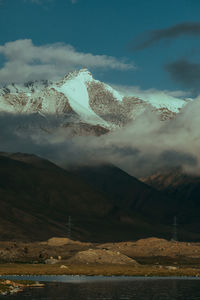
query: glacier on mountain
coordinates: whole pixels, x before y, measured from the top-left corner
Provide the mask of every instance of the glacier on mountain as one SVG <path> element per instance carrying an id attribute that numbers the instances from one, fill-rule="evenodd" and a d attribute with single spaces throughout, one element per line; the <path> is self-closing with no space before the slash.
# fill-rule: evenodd
<path id="1" fill-rule="evenodd" d="M 53 86 L 57 91 L 63 93 L 67 98 L 71 107 L 81 118 L 84 122 L 92 124 L 98 124 L 104 126 L 109 127 L 109 125 L 93 111 L 89 103 L 89 97 L 87 87 L 87 83 L 92 81 L 94 80 L 90 72 L 86 69 L 82 69 L 77 74 L 76 72 L 67 78 L 65 82 L 62 82 L 62 84 L 57 83 L 59 84 Z"/>

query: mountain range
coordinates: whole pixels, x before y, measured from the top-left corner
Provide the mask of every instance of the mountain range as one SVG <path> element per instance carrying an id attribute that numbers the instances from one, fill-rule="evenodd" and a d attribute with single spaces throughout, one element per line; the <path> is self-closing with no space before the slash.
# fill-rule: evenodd
<path id="1" fill-rule="evenodd" d="M 71 216 L 73 225 L 72 230 L 74 238 L 97 241 L 100 240 L 115 240 L 132 239 L 138 236 L 148 236 L 151 230 L 160 234 L 155 224 L 160 223 L 162 214 L 162 224 L 167 223 L 168 211 L 167 204 L 169 200 L 159 192 L 132 177 L 121 170 L 111 165 L 78 169 L 71 171 L 62 169 L 50 162 L 37 156 L 18 153 L 13 154 L 1 153 L 0 158 L 0 192 L 1 206 L 0 239 L 26 239 L 30 240 L 39 239 L 44 239 L 56 235 L 67 236 L 67 230 L 66 226 L 68 217 Z M 96 185 L 89 179 L 90 177 L 96 178 Z M 160 209 L 155 209 L 157 204 Z"/>
<path id="2" fill-rule="evenodd" d="M 174 216 L 177 216 L 182 226 L 179 230 L 180 239 L 200 240 L 200 235 L 198 230 L 200 226 L 199 219 L 200 215 L 199 208 L 200 181 L 197 177 L 184 174 L 180 169 L 163 170 L 147 178 L 138 179 L 128 174 L 116 166 L 104 162 L 82 166 L 71 166 L 67 169 L 45 159 L 32 154 L 0 152 L 0 239 L 37 240 L 43 240 L 55 236 L 67 236 L 67 218 L 71 216 L 73 238 L 91 241 L 115 241 L 128 240 L 152 236 L 171 238 L 173 229 L 172 225 Z M 36 138 L 40 131 L 51 137 L 59 128 L 66 132 L 66 138 L 77 136 L 99 136 L 120 129 L 139 118 L 144 113 L 150 111 L 162 121 L 174 119 L 188 103 L 188 100 L 178 99 L 170 96 L 155 98 L 132 95 L 124 95 L 109 85 L 94 79 L 91 73 L 86 68 L 70 73 L 60 80 L 55 82 L 45 81 L 30 82 L 23 85 L 11 84 L 0 88 L 0 114 L 10 117 L 17 116 L 13 126 L 12 131 L 23 136 L 33 133 Z"/>
<path id="3" fill-rule="evenodd" d="M 0 216 L 0 240 L 45 240 L 53 236 L 68 236 L 67 223 L 70 215 L 72 226 L 71 230 L 72 238 L 81 240 L 94 242 L 132 240 L 152 236 L 171 238 L 173 217 L 177 208 L 174 204 L 174 199 L 162 192 L 158 191 L 133 177 L 113 165 L 104 165 L 92 167 L 78 168 L 71 170 L 64 170 L 49 161 L 33 155 L 18 153 L 0 153 L 0 201 L 1 205 Z M 190 231 L 190 225 L 179 232 L 181 239 L 200 239 L 199 232 Z"/>
<path id="4" fill-rule="evenodd" d="M 18 129 L 36 128 L 41 130 L 50 132 L 58 128 L 63 128 L 71 135 L 100 135 L 124 126 L 131 121 L 133 121 L 146 110 L 151 110 L 163 120 L 169 119 L 174 117 L 188 101 L 170 96 L 162 97 L 158 99 L 153 98 L 137 97 L 133 95 L 124 95 L 107 84 L 94 79 L 91 73 L 86 68 L 69 73 L 60 80 L 55 82 L 47 81 L 39 81 L 29 82 L 22 85 L 14 84 L 7 85 L 0 89 L 0 112 L 4 113 L 30 116 L 25 125 L 19 124 Z"/>

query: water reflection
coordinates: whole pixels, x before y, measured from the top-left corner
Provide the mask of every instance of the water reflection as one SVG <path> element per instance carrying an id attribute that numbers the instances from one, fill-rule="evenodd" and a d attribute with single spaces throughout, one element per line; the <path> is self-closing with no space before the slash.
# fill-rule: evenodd
<path id="1" fill-rule="evenodd" d="M 44 288 L 36 289 L 37 288 L 29 289 L 18 295 L 8 296 L 5 298 L 1 295 L 0 299 L 12 299 L 19 300 L 27 299 L 58 300 L 101 300 L 127 300 L 131 299 L 138 300 L 200 300 L 200 282 L 197 280 L 161 279 L 147 279 L 143 278 L 137 279 L 124 279 L 120 281 L 120 277 L 118 280 L 109 280 L 95 281 L 95 280 L 79 282 L 55 282 L 47 283 Z"/>

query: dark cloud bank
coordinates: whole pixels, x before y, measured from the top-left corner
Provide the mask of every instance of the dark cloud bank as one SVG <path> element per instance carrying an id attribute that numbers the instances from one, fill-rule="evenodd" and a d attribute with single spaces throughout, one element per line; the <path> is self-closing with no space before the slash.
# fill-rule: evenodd
<path id="1" fill-rule="evenodd" d="M 163 122 L 158 119 L 152 112 L 147 111 L 135 121 L 124 128 L 99 137 L 70 137 L 65 129 L 58 128 L 56 119 L 52 115 L 48 122 L 40 119 L 37 115 L 31 116 L 16 116 L 8 114 L 1 114 L 0 119 L 1 133 L 0 131 L 1 151 L 34 153 L 52 160 L 61 165 L 66 166 L 88 164 L 93 164 L 107 162 L 115 164 L 132 174 L 138 176 L 148 175 L 162 168 L 181 165 L 187 172 L 200 173 L 200 138 L 199 134 L 200 122 L 199 114 L 200 108 L 200 99 L 196 99 L 185 107 L 176 119 Z M 48 131 L 44 130 L 49 124 L 53 124 Z"/>
<path id="2" fill-rule="evenodd" d="M 150 31 L 145 33 L 132 41 L 129 45 L 129 50 L 142 50 L 151 46 L 163 40 L 172 40 L 182 36 L 200 36 L 200 22 L 184 22 L 186 23 L 177 24 L 173 26 L 163 29 Z M 171 62 L 164 66 L 164 69 L 170 74 L 171 78 L 183 86 L 192 90 L 195 92 L 200 92 L 200 63 L 196 62 L 191 62 L 185 59 L 178 59 L 177 61 Z"/>
<path id="3" fill-rule="evenodd" d="M 179 83 L 186 87 L 196 91 L 200 91 L 200 63 L 196 63 L 190 62 L 187 60 L 181 59 L 183 60 L 178 60 L 174 62 L 170 63 L 165 66 L 165 68 L 174 80 Z"/>
<path id="4" fill-rule="evenodd" d="M 177 38 L 181 36 L 200 36 L 200 22 L 186 22 L 184 23 L 179 24 L 163 29 L 150 31 L 142 35 L 135 39 L 130 43 L 129 48 L 131 50 L 142 50 L 162 40 L 167 39 L 173 39 Z"/>

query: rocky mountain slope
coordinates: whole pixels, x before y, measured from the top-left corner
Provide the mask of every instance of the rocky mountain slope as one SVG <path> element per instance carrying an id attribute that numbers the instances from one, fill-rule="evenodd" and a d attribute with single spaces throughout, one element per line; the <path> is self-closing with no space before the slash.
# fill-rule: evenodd
<path id="1" fill-rule="evenodd" d="M 44 130 L 52 131 L 61 127 L 67 129 L 71 135 L 98 135 L 123 126 L 129 122 L 134 120 L 147 109 L 155 112 L 162 120 L 173 118 L 187 102 L 183 100 L 171 97 L 170 100 L 166 97 L 156 101 L 147 97 L 142 99 L 134 96 L 125 96 L 106 84 L 94 79 L 91 74 L 86 68 L 70 73 L 57 82 L 42 81 L 40 82 L 31 82 L 21 85 L 11 84 L 0 89 L 0 113 L 11 113 L 17 115 L 25 115 L 30 117 L 30 126 Z M 27 125 L 22 129 L 24 130 L 29 126 Z"/>

